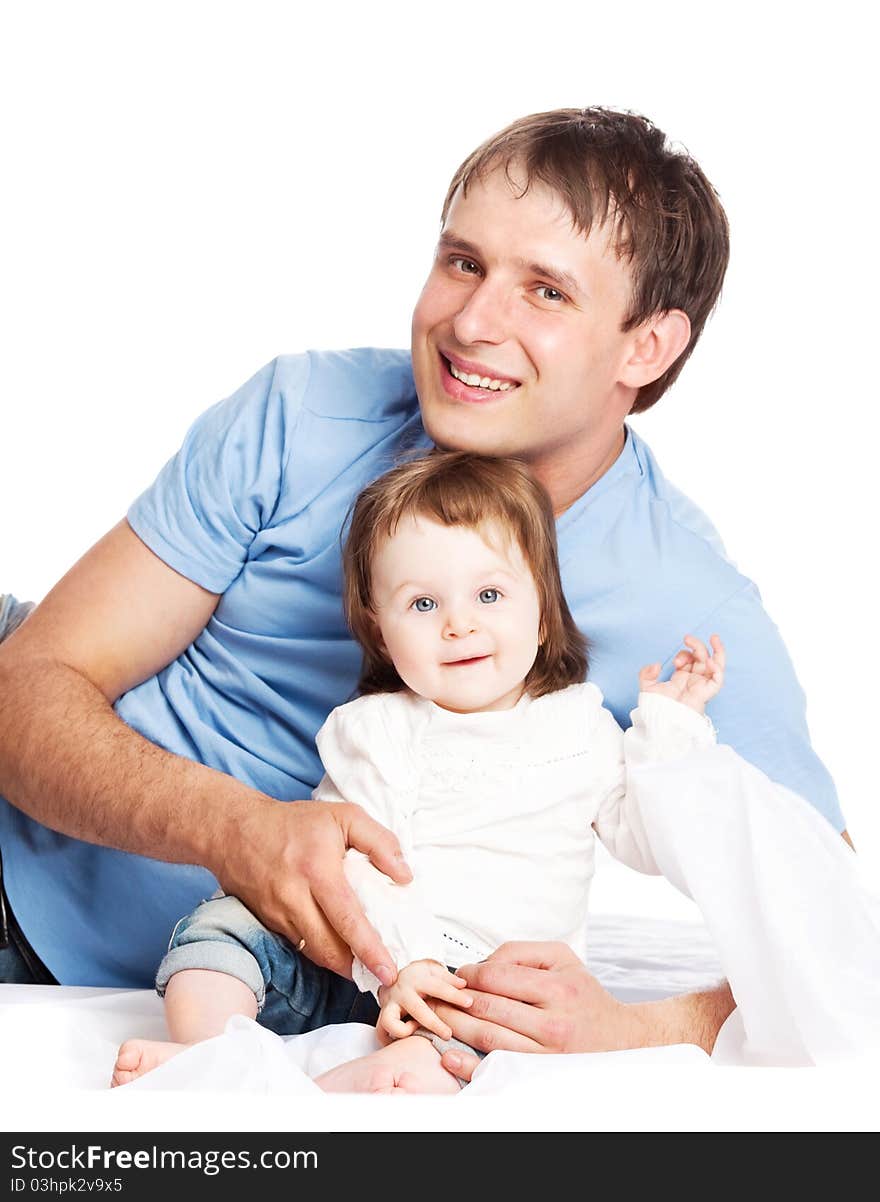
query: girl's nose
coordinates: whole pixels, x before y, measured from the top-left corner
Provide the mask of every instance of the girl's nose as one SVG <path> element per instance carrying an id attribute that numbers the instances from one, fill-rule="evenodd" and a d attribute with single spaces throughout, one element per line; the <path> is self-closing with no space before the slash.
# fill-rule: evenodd
<path id="1" fill-rule="evenodd" d="M 443 635 L 447 638 L 457 638 L 464 637 L 475 632 L 477 628 L 476 619 L 472 612 L 461 610 L 454 612 L 449 612 L 446 617 L 444 623 Z"/>

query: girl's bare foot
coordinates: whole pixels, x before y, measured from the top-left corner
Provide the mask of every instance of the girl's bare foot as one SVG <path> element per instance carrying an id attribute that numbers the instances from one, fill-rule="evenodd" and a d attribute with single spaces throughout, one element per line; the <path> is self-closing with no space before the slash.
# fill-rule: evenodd
<path id="1" fill-rule="evenodd" d="M 317 1085 L 329 1092 L 370 1093 L 408 1093 L 457 1094 L 460 1088 L 456 1078 L 446 1071 L 440 1063 L 440 1055 L 428 1040 L 419 1035 L 397 1040 L 373 1054 L 340 1065 L 315 1079 Z"/>
<path id="2" fill-rule="evenodd" d="M 137 1079 L 187 1048 L 188 1044 L 135 1039 L 123 1042 L 118 1052 L 111 1082 L 111 1087 L 127 1084 Z"/>

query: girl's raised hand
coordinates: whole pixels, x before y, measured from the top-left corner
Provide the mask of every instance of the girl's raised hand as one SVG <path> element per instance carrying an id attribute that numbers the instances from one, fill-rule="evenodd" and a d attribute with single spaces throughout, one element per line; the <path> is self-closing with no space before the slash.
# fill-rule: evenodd
<path id="1" fill-rule="evenodd" d="M 688 650 L 682 650 L 674 657 L 672 677 L 666 682 L 659 682 L 661 664 L 657 663 L 644 667 L 639 674 L 639 686 L 641 692 L 663 695 L 687 705 L 699 713 L 703 713 L 707 702 L 719 692 L 723 684 L 726 659 L 724 646 L 719 636 L 714 633 L 710 639 L 711 653 L 701 641 L 693 636 L 687 634 L 683 640 Z"/>

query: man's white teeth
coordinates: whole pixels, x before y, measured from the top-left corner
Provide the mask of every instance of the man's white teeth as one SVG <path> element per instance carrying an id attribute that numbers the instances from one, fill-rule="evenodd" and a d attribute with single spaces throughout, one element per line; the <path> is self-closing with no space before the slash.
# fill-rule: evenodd
<path id="1" fill-rule="evenodd" d="M 448 362 L 450 372 L 455 378 L 472 387 L 479 387 L 495 391 L 506 391 L 515 386 L 511 383 L 488 377 L 480 377 L 473 373 L 460 372 L 452 363 Z"/>

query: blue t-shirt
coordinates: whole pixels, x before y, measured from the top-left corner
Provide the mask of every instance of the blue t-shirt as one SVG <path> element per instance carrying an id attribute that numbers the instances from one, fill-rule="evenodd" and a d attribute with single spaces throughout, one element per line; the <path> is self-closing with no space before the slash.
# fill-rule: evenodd
<path id="1" fill-rule="evenodd" d="M 182 447 L 128 513 L 132 529 L 166 564 L 222 598 L 204 631 L 176 661 L 117 700 L 116 711 L 126 722 L 163 748 L 231 775 L 280 800 L 307 798 L 322 774 L 314 737 L 331 709 L 353 696 L 362 658 L 345 625 L 341 605 L 341 534 L 348 509 L 361 488 L 389 468 L 403 452 L 431 447 L 420 419 L 408 352 L 368 349 L 281 357 L 196 421 Z M 629 429 L 623 451 L 609 471 L 557 520 L 562 579 L 570 608 L 592 645 L 590 675 L 621 725 L 628 727 L 641 665 L 661 659 L 666 673 L 685 633 L 722 635 L 730 655 L 725 687 L 708 708 L 720 738 L 778 782 L 802 794 L 837 827 L 844 826 L 832 781 L 810 746 L 803 695 L 777 629 L 764 610 L 756 587 L 729 562 L 708 518 L 665 480 L 645 442 Z M 84 843 L 52 832 L 0 799 L 0 844 L 7 887 L 15 914 L 38 955 L 63 984 L 149 987 L 175 922 L 216 888 L 205 869 L 169 864 Z"/>

